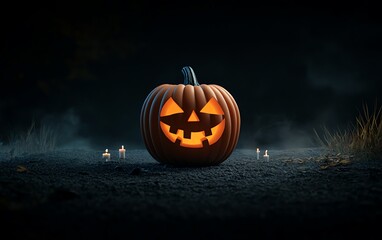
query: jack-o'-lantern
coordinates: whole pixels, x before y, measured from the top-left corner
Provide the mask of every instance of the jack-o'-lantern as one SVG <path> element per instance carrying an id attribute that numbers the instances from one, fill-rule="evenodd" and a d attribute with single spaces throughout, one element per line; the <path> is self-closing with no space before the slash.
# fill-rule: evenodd
<path id="1" fill-rule="evenodd" d="M 184 77 L 184 84 L 173 85 L 169 84 L 164 84 L 157 87 L 148 95 L 143 105 L 140 118 L 141 124 L 141 131 L 145 145 L 151 155 L 159 162 L 176 165 L 193 166 L 201 166 L 216 165 L 222 162 L 228 158 L 236 147 L 238 141 L 240 130 L 240 113 L 237 105 L 231 94 L 221 86 L 213 85 L 199 84 L 192 67 L 184 67 L 182 70 Z"/>

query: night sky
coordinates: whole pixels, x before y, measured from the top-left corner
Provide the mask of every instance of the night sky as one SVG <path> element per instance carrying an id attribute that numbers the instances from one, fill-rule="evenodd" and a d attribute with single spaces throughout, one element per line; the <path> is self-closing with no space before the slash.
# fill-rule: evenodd
<path id="1" fill-rule="evenodd" d="M 233 95 L 241 111 L 242 124 L 238 148 L 255 148 L 259 146 L 288 147 L 302 147 L 314 145 L 314 128 L 319 129 L 325 125 L 332 129 L 344 128 L 353 121 L 365 102 L 371 106 L 382 96 L 382 25 L 377 8 L 367 1 L 355 3 L 337 4 L 321 1 L 311 6 L 298 4 L 293 1 L 277 2 L 272 0 L 266 4 L 241 5 L 236 1 L 229 2 L 213 1 L 174 3 L 167 1 L 154 1 L 130 0 L 117 3 L 102 1 L 70 4 L 64 1 L 53 4 L 29 5 L 13 4 L 2 9 L 10 15 L 1 19 L 1 43 L 0 141 L 6 143 L 11 134 L 28 128 L 33 120 L 56 126 L 60 135 L 60 143 L 64 146 L 85 146 L 102 149 L 123 144 L 128 148 L 144 147 L 139 127 L 140 110 L 148 93 L 160 84 L 177 84 L 183 82 L 182 67 L 189 66 L 193 68 L 200 83 L 221 85 Z"/>

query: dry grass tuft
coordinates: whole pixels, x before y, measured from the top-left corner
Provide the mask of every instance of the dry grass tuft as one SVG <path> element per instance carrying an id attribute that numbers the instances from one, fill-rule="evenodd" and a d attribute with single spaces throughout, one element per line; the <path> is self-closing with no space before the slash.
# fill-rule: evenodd
<path id="1" fill-rule="evenodd" d="M 24 132 L 12 135 L 9 142 L 9 146 L 11 157 L 29 154 L 42 153 L 48 152 L 54 150 L 56 146 L 57 140 L 57 132 L 53 128 L 46 125 L 41 124 L 37 127 L 35 122 L 32 123 L 28 130 Z"/>
<path id="2" fill-rule="evenodd" d="M 376 103 L 372 111 L 370 111 L 368 106 L 364 104 L 363 106 L 363 110 L 356 119 L 356 123 L 349 130 L 341 131 L 339 130 L 333 133 L 329 131 L 325 126 L 324 128 L 323 137 L 320 137 L 316 130 L 314 130 L 318 140 L 322 145 L 338 153 L 372 156 L 382 156 L 382 106 L 378 108 Z"/>

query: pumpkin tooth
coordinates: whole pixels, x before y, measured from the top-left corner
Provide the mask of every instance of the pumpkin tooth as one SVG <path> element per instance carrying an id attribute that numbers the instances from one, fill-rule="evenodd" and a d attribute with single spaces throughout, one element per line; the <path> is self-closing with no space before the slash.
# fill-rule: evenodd
<path id="1" fill-rule="evenodd" d="M 179 129 L 173 126 L 170 126 L 169 132 L 175 134 L 177 134 L 178 130 Z"/>
<path id="2" fill-rule="evenodd" d="M 201 140 L 203 147 L 208 147 L 209 145 L 208 139 L 205 138 Z"/>
<path id="3" fill-rule="evenodd" d="M 203 132 L 205 132 L 205 136 L 209 136 L 212 135 L 212 132 L 210 128 L 207 129 Z"/>
<path id="4" fill-rule="evenodd" d="M 191 139 L 191 131 L 184 131 L 183 136 L 183 138 Z"/>

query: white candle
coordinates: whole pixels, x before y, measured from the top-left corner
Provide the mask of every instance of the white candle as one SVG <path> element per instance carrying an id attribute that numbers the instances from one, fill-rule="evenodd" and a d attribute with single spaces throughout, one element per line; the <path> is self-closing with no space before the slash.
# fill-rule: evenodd
<path id="1" fill-rule="evenodd" d="M 256 151 L 257 155 L 257 160 L 259 160 L 259 155 L 260 151 L 258 147 Z"/>
<path id="2" fill-rule="evenodd" d="M 268 150 L 265 150 L 264 158 L 265 160 L 269 160 Z"/>
<path id="3" fill-rule="evenodd" d="M 123 144 L 120 150 L 119 148 L 119 158 L 121 159 L 125 159 L 126 148 L 125 150 Z"/>
<path id="4" fill-rule="evenodd" d="M 110 161 L 110 152 L 109 154 L 108 149 L 106 149 L 104 153 L 102 155 L 103 159 L 107 160 L 105 161 Z"/>

